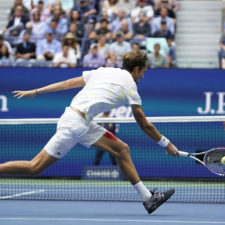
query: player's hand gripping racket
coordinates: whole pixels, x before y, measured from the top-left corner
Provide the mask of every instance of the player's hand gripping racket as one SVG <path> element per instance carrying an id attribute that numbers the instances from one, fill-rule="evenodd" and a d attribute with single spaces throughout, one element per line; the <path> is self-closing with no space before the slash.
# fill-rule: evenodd
<path id="1" fill-rule="evenodd" d="M 179 151 L 181 157 L 188 157 L 193 159 L 197 161 L 203 165 L 213 173 L 220 176 L 225 176 L 225 148 L 223 147 L 218 147 L 220 148 L 215 148 L 199 153 L 190 153 L 182 151 Z M 198 158 L 197 157 L 199 156 L 203 156 L 203 161 L 202 161 Z"/>

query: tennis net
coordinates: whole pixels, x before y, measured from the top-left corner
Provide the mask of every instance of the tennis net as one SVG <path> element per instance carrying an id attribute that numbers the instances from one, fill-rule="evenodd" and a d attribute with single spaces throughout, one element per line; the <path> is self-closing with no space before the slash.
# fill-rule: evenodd
<path id="1" fill-rule="evenodd" d="M 121 174 L 117 166 L 112 166 L 109 156 L 105 154 L 102 159 L 101 163 L 97 166 L 93 166 L 96 151 L 93 147 L 88 149 L 78 144 L 64 157 L 37 177 L 19 176 L 8 176 L 0 175 L 0 199 L 77 200 L 96 200 L 119 201 L 140 201 L 139 197 L 133 187 Z M 193 160 L 168 156 L 163 149 L 145 135 L 140 129 L 133 118 L 98 118 L 95 122 L 104 123 L 116 123 L 118 128 L 117 137 L 129 144 L 131 156 L 141 178 L 149 189 L 157 188 L 160 192 L 169 188 L 175 188 L 176 192 L 170 200 L 170 202 L 194 202 L 225 203 L 225 179 L 211 173 L 201 165 Z M 225 117 L 219 116 L 212 117 L 158 117 L 148 118 L 159 130 L 163 134 L 171 140 L 180 150 L 190 152 L 198 152 L 211 149 L 212 148 L 225 146 L 225 129 L 224 125 Z M 55 132 L 56 128 L 57 119 L 0 119 L 0 163 L 15 160 L 30 160 L 39 152 Z"/>

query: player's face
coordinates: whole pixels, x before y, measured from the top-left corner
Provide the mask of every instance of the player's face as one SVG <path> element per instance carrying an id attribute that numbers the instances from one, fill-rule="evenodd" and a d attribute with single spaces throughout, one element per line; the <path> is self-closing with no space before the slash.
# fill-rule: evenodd
<path id="1" fill-rule="evenodd" d="M 134 79 L 137 84 L 139 80 L 143 78 L 144 78 L 144 73 L 147 69 L 147 64 L 145 67 L 141 69 L 138 67 L 136 69 L 134 75 Z"/>

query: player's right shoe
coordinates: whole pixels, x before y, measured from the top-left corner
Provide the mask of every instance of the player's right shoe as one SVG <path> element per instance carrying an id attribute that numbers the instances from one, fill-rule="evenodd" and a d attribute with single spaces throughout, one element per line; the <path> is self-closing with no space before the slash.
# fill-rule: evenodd
<path id="1" fill-rule="evenodd" d="M 151 191 L 152 196 L 151 197 L 149 201 L 143 202 L 143 204 L 145 208 L 148 212 L 150 214 L 154 211 L 162 204 L 168 200 L 174 193 L 176 191 L 173 189 L 171 189 L 165 192 L 161 192 Z"/>

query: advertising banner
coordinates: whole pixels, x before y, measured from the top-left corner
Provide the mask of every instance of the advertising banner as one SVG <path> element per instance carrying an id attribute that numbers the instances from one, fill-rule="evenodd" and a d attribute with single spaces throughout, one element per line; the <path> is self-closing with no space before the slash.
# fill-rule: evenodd
<path id="1" fill-rule="evenodd" d="M 206 70 L 178 69 L 153 69 L 145 72 L 145 78 L 139 81 L 138 90 L 142 98 L 144 113 L 148 116 L 171 116 L 216 115 L 225 115 L 225 72 L 222 70 Z M 22 99 L 18 100 L 13 97 L 12 90 L 27 90 L 41 87 L 52 83 L 61 81 L 82 75 L 83 69 L 66 69 L 44 68 L 0 68 L 0 118 L 55 118 L 60 116 L 63 112 L 65 107 L 69 105 L 73 97 L 78 93 L 79 89 L 68 90 L 60 92 L 41 95 L 33 99 Z M 129 107 L 122 107 L 112 111 L 112 116 L 123 117 L 131 116 L 131 111 Z"/>

